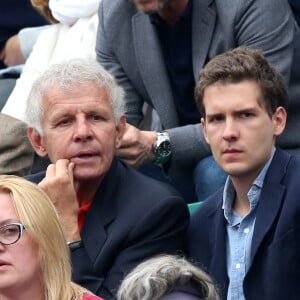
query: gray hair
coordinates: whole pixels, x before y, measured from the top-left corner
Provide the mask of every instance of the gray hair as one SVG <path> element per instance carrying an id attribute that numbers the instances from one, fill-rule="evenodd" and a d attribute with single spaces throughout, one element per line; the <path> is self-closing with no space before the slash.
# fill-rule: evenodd
<path id="1" fill-rule="evenodd" d="M 208 300 L 218 300 L 219 298 L 217 291 L 211 278 L 206 273 L 183 257 L 179 256 L 165 255 L 161 255 L 149 259 L 141 263 L 126 276 L 121 285 L 118 291 L 117 298 L 119 300 L 157 300 L 173 291 L 178 286 L 193 283 L 200 290 L 203 295 L 203 299 Z"/>
<path id="2" fill-rule="evenodd" d="M 27 100 L 26 113 L 26 121 L 28 125 L 36 129 L 41 135 L 43 131 L 41 124 L 41 120 L 44 112 L 43 107 L 43 96 L 48 89 L 54 86 L 63 88 L 65 90 L 72 90 L 73 86 L 83 85 L 87 83 L 92 82 L 101 87 L 105 88 L 109 95 L 115 119 L 116 124 L 118 124 L 120 116 L 124 113 L 124 92 L 122 88 L 117 85 L 112 75 L 107 72 L 97 61 L 86 59 L 73 59 L 62 63 L 52 65 L 34 81 Z"/>

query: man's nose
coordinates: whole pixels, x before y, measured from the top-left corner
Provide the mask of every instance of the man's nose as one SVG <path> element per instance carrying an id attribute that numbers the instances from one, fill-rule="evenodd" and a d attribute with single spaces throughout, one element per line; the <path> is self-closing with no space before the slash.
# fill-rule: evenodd
<path id="1" fill-rule="evenodd" d="M 223 134 L 223 138 L 226 140 L 232 140 L 237 138 L 238 134 L 238 127 L 236 123 L 233 119 L 226 119 Z"/>
<path id="2" fill-rule="evenodd" d="M 74 137 L 75 141 L 83 141 L 90 140 L 92 137 L 92 132 L 91 127 L 88 121 L 89 120 L 84 119 L 82 120 L 78 120 L 76 123 L 76 125 L 74 131 Z"/>

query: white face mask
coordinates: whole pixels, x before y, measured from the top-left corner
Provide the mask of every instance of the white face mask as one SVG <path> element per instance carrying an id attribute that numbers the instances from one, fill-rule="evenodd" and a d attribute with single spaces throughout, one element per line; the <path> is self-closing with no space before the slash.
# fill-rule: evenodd
<path id="1" fill-rule="evenodd" d="M 63 24 L 69 25 L 73 25 L 78 19 L 82 18 L 89 17 L 94 14 L 98 11 L 99 4 L 101 0 L 49 0 L 49 7 L 51 11 L 54 18 L 58 21 Z"/>

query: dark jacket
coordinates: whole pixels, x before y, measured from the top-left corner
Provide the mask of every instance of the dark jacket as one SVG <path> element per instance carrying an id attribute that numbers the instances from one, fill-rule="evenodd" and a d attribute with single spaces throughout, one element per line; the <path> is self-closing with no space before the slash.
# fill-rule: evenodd
<path id="1" fill-rule="evenodd" d="M 294 16 L 299 26 L 300 26 L 300 1 L 298 0 L 289 0 L 290 5 L 294 14 Z"/>
<path id="2" fill-rule="evenodd" d="M 285 299 L 294 300 L 299 299 L 300 291 L 300 188 L 299 182 L 300 166 L 300 159 L 290 155 L 277 149 L 265 178 L 262 191 L 257 209 L 256 219 L 251 248 L 251 258 L 252 262 L 243 284 L 245 300 L 280 300 Z M 189 254 L 216 280 L 223 299 L 226 299 L 228 284 L 226 256 L 226 223 L 222 206 L 222 197 L 223 189 L 212 196 L 192 215 L 188 235 Z"/>
<path id="3" fill-rule="evenodd" d="M 110 170 L 101 183 L 86 217 L 81 233 L 81 238 L 84 246 L 71 253 L 74 281 L 89 289 L 106 300 L 112 299 L 124 275 L 143 260 L 159 253 L 169 253 L 173 254 L 183 249 L 184 240 L 189 220 L 189 215 L 186 204 L 180 195 L 169 186 L 145 176 L 115 159 Z M 39 182 L 45 175 L 41 173 L 27 178 L 34 182 Z"/>

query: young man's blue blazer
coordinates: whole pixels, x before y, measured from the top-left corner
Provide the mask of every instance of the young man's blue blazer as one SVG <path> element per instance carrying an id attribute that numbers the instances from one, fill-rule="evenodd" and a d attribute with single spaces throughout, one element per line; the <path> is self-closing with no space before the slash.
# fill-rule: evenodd
<path id="1" fill-rule="evenodd" d="M 267 300 L 300 299 L 300 159 L 277 149 L 265 178 L 261 195 L 258 205 L 255 225 L 251 249 L 251 257 L 252 263 L 243 284 L 245 299 L 250 300 Z M 228 282 L 226 256 L 226 223 L 222 207 L 222 197 L 223 189 L 209 198 L 192 216 L 188 234 L 188 241 L 189 253 L 216 281 L 223 300 L 227 297 Z"/>

